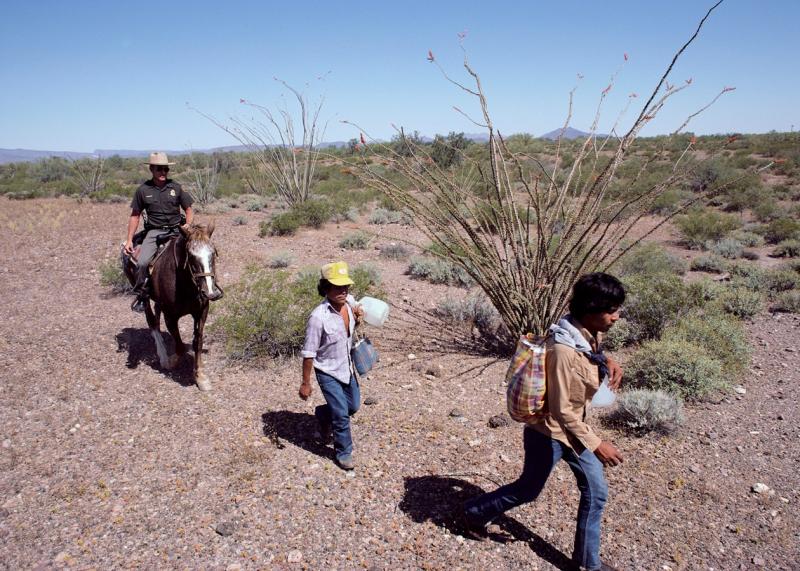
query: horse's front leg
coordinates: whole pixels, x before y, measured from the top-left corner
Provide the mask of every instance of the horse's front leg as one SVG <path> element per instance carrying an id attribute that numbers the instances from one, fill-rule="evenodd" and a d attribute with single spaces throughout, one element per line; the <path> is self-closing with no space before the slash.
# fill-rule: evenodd
<path id="1" fill-rule="evenodd" d="M 165 323 L 168 330 L 174 341 L 176 353 L 169 357 L 167 369 L 174 369 L 179 363 L 181 359 L 186 352 L 186 349 L 182 341 L 178 325 L 178 317 L 165 313 Z"/>
<path id="2" fill-rule="evenodd" d="M 199 389 L 203 391 L 211 390 L 211 382 L 202 370 L 202 356 L 204 327 L 208 312 L 208 304 L 205 303 L 199 313 L 193 314 L 194 320 L 194 325 L 193 348 L 195 356 L 194 365 L 194 374 L 196 383 Z"/>
<path id="3" fill-rule="evenodd" d="M 145 301 L 145 313 L 147 322 L 156 345 L 156 349 L 161 368 L 169 368 L 169 363 L 168 352 L 162 335 L 160 330 L 161 310 L 156 302 L 151 308 L 150 300 Z"/>

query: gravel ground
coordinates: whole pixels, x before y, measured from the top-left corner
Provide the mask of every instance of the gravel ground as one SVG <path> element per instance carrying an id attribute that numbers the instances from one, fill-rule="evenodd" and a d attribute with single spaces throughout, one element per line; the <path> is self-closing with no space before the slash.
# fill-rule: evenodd
<path id="1" fill-rule="evenodd" d="M 13 202 L 0 197 L 0 289 L 4 299 L 0 329 L 0 568 L 358 569 L 564 569 L 571 546 L 578 495 L 569 468 L 559 464 L 538 502 L 513 511 L 497 523 L 517 539 L 510 543 L 474 543 L 457 535 L 451 512 L 463 499 L 515 479 L 521 468 L 521 425 L 488 427 L 488 418 L 504 412 L 503 362 L 461 354 L 423 354 L 409 360 L 418 326 L 394 312 L 391 328 L 372 331 L 382 361 L 361 387 L 366 402 L 354 419 L 357 469 L 348 474 L 333 466 L 330 450 L 314 441 L 313 407 L 323 401 L 317 389 L 308 403 L 298 400 L 299 360 L 273 362 L 252 369 L 226 365 L 220 341 L 210 336 L 205 363 L 215 390 L 201 394 L 191 382 L 189 361 L 173 372 L 161 371 L 143 316 L 129 312 L 130 297 L 112 295 L 97 282 L 100 262 L 116 255 L 128 215 L 125 205 L 79 205 L 63 198 Z M 603 557 L 621 569 L 799 569 L 798 380 L 800 365 L 800 321 L 797 316 L 763 315 L 748 326 L 756 354 L 740 395 L 688 408 L 686 427 L 674 437 L 631 438 L 599 428 L 623 450 L 625 464 L 607 471 L 611 492 L 603 529 Z M 337 241 L 358 224 L 331 225 L 322 231 L 304 231 L 294 238 L 257 238 L 257 223 L 267 215 L 247 212 L 248 225 L 233 225 L 234 211 L 216 217 L 222 286 L 235 282 L 247 262 L 263 263 L 280 250 L 293 252 L 296 268 L 342 257 L 353 263 L 371 259 L 381 267 L 392 302 L 407 298 L 426 306 L 452 290 L 408 280 L 404 263 L 379 260 L 377 251 L 342 252 Z M 181 326 L 187 341 L 192 327 L 187 319 Z"/>

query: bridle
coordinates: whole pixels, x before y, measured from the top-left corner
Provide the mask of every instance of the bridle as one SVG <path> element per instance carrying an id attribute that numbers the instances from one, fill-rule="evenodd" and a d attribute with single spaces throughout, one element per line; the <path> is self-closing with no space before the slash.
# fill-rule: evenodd
<path id="1" fill-rule="evenodd" d="M 184 247 L 185 253 L 185 257 L 183 265 L 183 269 L 188 271 L 192 276 L 194 284 L 198 291 L 198 297 L 206 297 L 200 284 L 200 280 L 207 277 L 211 277 L 216 288 L 224 295 L 224 291 L 217 281 L 215 272 L 195 272 L 189 262 L 190 253 L 188 247 L 188 240 L 185 240 L 186 245 Z M 174 248 L 174 252 L 176 267 L 180 267 L 177 258 L 177 248 Z M 217 256 L 216 250 L 212 245 L 213 253 L 213 257 Z"/>

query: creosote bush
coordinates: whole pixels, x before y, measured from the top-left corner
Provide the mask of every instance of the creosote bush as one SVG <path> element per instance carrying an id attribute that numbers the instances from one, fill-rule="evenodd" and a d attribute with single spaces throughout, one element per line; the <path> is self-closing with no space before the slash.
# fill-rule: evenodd
<path id="1" fill-rule="evenodd" d="M 692 300 L 687 287 L 678 276 L 663 274 L 654 276 L 646 275 L 637 275 L 622 280 L 628 293 L 623 308 L 624 317 L 628 320 L 631 330 L 630 341 L 641 341 L 659 338 L 663 329 L 669 324 L 677 320 L 691 309 Z"/>
<path id="2" fill-rule="evenodd" d="M 606 350 L 613 351 L 619 350 L 631 340 L 633 332 L 630 324 L 627 319 L 622 318 L 617 320 L 613 326 L 603 337 L 603 346 Z"/>
<path id="3" fill-rule="evenodd" d="M 630 386 L 646 389 L 661 390 L 674 394 L 685 400 L 700 400 L 714 393 L 728 388 L 728 382 L 721 363 L 708 354 L 703 348 L 684 340 L 658 340 L 646 342 L 633 354 L 626 368 L 626 377 Z"/>
<path id="4" fill-rule="evenodd" d="M 791 291 L 780 292 L 775 298 L 770 309 L 774 312 L 800 313 L 800 291 L 796 290 L 789 290 Z"/>
<path id="5" fill-rule="evenodd" d="M 777 245 L 769 255 L 773 257 L 783 257 L 792 258 L 800 256 L 800 240 L 794 239 L 790 239 L 788 240 L 784 240 L 777 244 Z"/>
<path id="6" fill-rule="evenodd" d="M 765 230 L 765 239 L 772 244 L 777 244 L 785 240 L 796 239 L 800 238 L 800 221 L 793 218 L 784 217 L 774 220 L 768 224 Z"/>
<path id="7" fill-rule="evenodd" d="M 764 245 L 764 238 L 756 233 L 743 230 L 735 230 L 730 234 L 730 238 L 737 240 L 745 247 L 759 247 Z"/>
<path id="8" fill-rule="evenodd" d="M 675 218 L 675 222 L 682 235 L 682 241 L 689 247 L 695 249 L 703 249 L 708 241 L 719 241 L 741 226 L 741 222 L 736 216 L 722 213 L 712 210 L 705 209 L 692 211 L 687 214 Z"/>
<path id="9" fill-rule="evenodd" d="M 725 238 L 715 242 L 710 242 L 706 244 L 706 248 L 714 254 L 727 259 L 736 259 L 742 257 L 744 247 L 742 243 L 732 238 Z"/>
<path id="10" fill-rule="evenodd" d="M 366 248 L 371 240 L 371 236 L 361 231 L 355 231 L 357 232 L 350 233 L 346 235 L 340 240 L 339 245 L 342 248 L 350 250 L 360 250 Z"/>
<path id="11" fill-rule="evenodd" d="M 725 259 L 717 255 L 701 255 L 691 260 L 690 266 L 691 270 L 719 274 L 725 272 L 728 264 Z"/>
<path id="12" fill-rule="evenodd" d="M 676 431 L 684 423 L 683 405 L 681 401 L 672 394 L 659 390 L 638 389 L 624 392 L 618 397 L 616 409 L 605 418 L 607 423 L 639 436 L 652 432 L 668 435 Z"/>
<path id="13" fill-rule="evenodd" d="M 734 284 L 720 295 L 717 301 L 719 305 L 724 311 L 733 315 L 741 319 L 751 319 L 759 313 L 763 304 L 763 298 L 762 293 Z"/>
<path id="14" fill-rule="evenodd" d="M 733 379 L 741 377 L 745 371 L 750 361 L 751 349 L 745 332 L 741 322 L 729 315 L 711 312 L 697 313 L 686 316 L 673 325 L 666 328 L 661 337 L 665 340 L 683 341 L 703 348 L 711 356 L 718 360 L 722 365 L 724 374 Z"/>
<path id="15" fill-rule="evenodd" d="M 645 242 L 633 249 L 620 260 L 614 270 L 621 276 L 627 276 L 641 274 L 653 275 L 662 273 L 682 275 L 686 273 L 686 264 L 684 260 L 666 251 L 661 245 L 651 242 Z"/>

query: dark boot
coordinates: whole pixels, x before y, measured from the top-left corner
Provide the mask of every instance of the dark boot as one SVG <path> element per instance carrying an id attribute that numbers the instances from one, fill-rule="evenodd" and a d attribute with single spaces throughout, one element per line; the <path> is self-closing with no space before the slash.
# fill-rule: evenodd
<path id="1" fill-rule="evenodd" d="M 142 271 L 141 269 L 137 271 L 137 280 L 135 286 L 134 284 L 133 292 L 137 297 L 131 305 L 131 309 L 135 312 L 142 313 L 145 311 L 145 305 L 149 296 L 148 294 L 149 278 L 146 267 Z"/>

